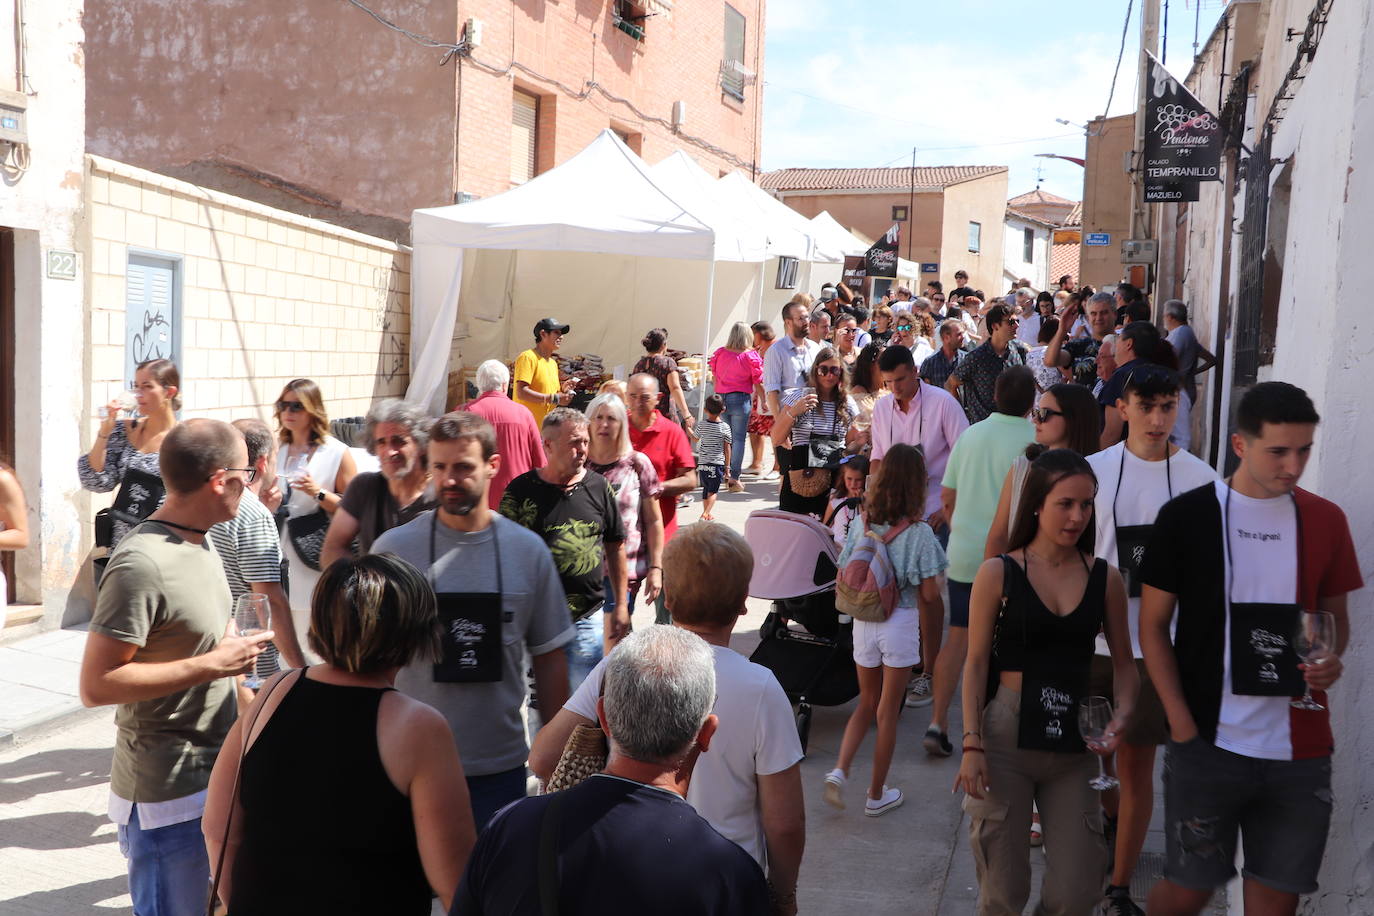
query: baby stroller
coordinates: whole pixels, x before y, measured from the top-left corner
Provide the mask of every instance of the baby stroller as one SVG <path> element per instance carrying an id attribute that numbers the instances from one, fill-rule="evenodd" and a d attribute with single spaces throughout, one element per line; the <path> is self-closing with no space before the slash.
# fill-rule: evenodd
<path id="1" fill-rule="evenodd" d="M 844 704 L 859 694 L 856 672 L 852 659 L 852 620 L 839 614 L 834 606 L 838 551 L 831 531 L 814 518 L 773 509 L 752 512 L 745 523 L 745 536 L 754 552 L 755 563 L 749 591 L 751 597 L 770 599 L 774 604 L 760 631 L 762 641 L 749 659 L 771 670 L 796 708 L 796 722 L 803 750 L 807 747 L 813 705 L 830 706 Z M 803 629 L 788 626 L 789 620 Z"/>

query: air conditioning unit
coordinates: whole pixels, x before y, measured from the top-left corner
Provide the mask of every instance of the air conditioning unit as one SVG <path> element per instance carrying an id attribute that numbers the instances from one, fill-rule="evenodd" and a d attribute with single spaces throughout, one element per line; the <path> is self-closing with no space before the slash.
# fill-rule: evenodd
<path id="1" fill-rule="evenodd" d="M 28 144 L 26 121 L 27 98 L 23 93 L 5 90 L 0 90 L 0 141 L 17 146 Z"/>
<path id="2" fill-rule="evenodd" d="M 1123 264 L 1153 264 L 1157 262 L 1158 250 L 1158 244 L 1156 240 L 1150 239 L 1123 240 L 1121 251 L 1121 259 Z"/>

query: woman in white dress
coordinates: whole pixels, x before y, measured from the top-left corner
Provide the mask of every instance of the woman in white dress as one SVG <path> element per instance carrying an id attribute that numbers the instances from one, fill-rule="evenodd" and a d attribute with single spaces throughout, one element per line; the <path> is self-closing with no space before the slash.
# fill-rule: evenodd
<path id="1" fill-rule="evenodd" d="M 306 637 L 309 627 L 311 596 L 320 572 L 303 558 L 300 544 L 316 565 L 327 527 L 327 517 L 332 517 L 342 502 L 342 495 L 358 469 L 345 443 L 329 435 L 329 421 L 318 385 L 310 379 L 294 379 L 285 386 L 274 406 L 280 443 L 276 472 L 289 484 L 288 521 L 282 532 L 282 551 L 287 560 L 289 602 L 292 613 L 291 627 L 274 624 L 283 658 L 292 668 L 322 662 L 309 649 Z M 324 513 L 326 518 L 316 518 L 315 513 Z"/>

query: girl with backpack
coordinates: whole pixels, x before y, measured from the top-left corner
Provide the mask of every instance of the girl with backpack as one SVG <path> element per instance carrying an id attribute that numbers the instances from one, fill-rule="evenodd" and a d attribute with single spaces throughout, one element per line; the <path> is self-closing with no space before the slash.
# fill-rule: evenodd
<path id="1" fill-rule="evenodd" d="M 1084 457 L 1067 449 L 1051 449 L 1030 465 L 1004 555 L 985 560 L 976 574 L 970 602 L 969 644 L 962 691 L 964 716 L 963 755 L 955 789 L 963 792 L 978 880 L 980 916 L 1020 914 L 1029 896 L 1031 873 L 1027 840 L 1033 803 L 1039 807 L 1047 851 L 1040 910 L 1049 913 L 1088 913 L 1100 898 L 1107 855 L 1096 792 L 1089 783 L 1099 769 L 1079 729 L 1079 706 L 1089 693 L 1090 671 L 1098 632 L 1104 632 L 1111 652 L 1117 709 L 1092 750 L 1102 756 L 1116 751 L 1140 688 L 1128 631 L 1126 591 L 1119 570 L 1094 557 L 1096 476 Z"/>
<path id="2" fill-rule="evenodd" d="M 925 517 L 927 473 L 922 450 L 910 445 L 897 443 L 888 450 L 875 478 L 870 480 L 860 516 L 850 528 L 839 560 L 840 584 L 852 581 L 851 559 L 868 551 L 871 569 L 861 569 L 875 585 L 868 592 L 874 620 L 855 618 L 853 625 L 853 652 L 860 690 L 859 701 L 845 728 L 837 767 L 825 775 L 825 800 L 835 807 L 844 808 L 843 792 L 854 757 L 876 717 L 877 735 L 865 815 L 879 816 L 903 803 L 902 790 L 884 785 L 895 748 L 897 722 L 911 668 L 920 660 L 918 602 L 944 611 L 938 575 L 947 567 L 946 557 Z M 882 585 L 881 602 L 872 591 Z"/>

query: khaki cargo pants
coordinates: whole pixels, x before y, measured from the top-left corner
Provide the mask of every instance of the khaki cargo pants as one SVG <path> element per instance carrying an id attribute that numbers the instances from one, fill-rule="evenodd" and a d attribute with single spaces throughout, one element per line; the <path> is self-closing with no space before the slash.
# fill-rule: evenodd
<path id="1" fill-rule="evenodd" d="M 1001 686 L 983 713 L 982 730 L 991 789 L 982 800 L 966 797 L 962 806 L 970 818 L 969 836 L 979 884 L 978 916 L 1020 916 L 1029 897 L 1031 873 L 1029 839 L 1033 801 L 1038 807 L 1042 825 L 1046 866 L 1036 916 L 1081 916 L 1090 912 L 1103 893 L 1108 850 L 1102 833 L 1099 798 L 1087 783 L 1097 772 L 1097 759 L 1089 753 L 1075 754 L 1022 750 L 1017 747 L 1020 694 Z"/>

